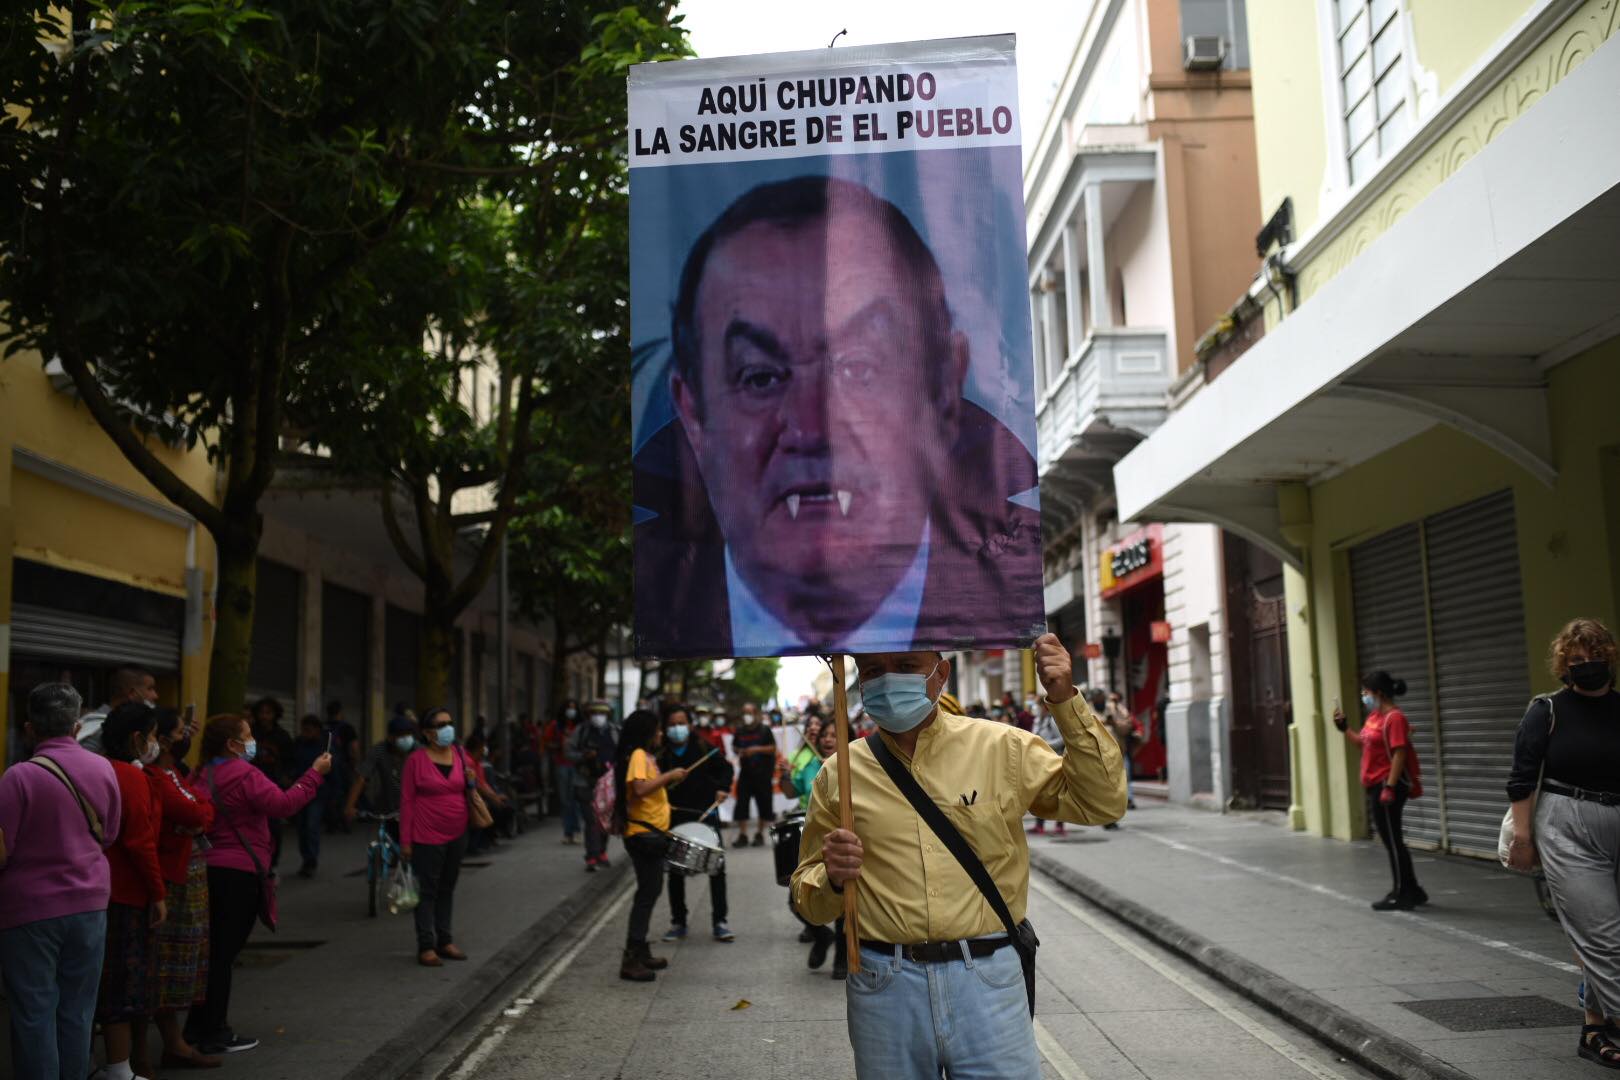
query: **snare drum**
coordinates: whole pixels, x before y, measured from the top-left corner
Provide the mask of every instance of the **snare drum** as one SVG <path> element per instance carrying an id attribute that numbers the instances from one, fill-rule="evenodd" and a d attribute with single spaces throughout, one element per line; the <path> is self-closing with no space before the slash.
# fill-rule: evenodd
<path id="1" fill-rule="evenodd" d="M 788 886 L 800 859 L 800 845 L 805 817 L 804 813 L 795 813 L 786 816 L 772 827 L 773 845 L 777 883 L 782 886 Z"/>
<path id="2" fill-rule="evenodd" d="M 715 875 L 724 871 L 724 854 L 721 835 L 713 827 L 701 822 L 688 822 L 677 826 L 668 834 L 670 843 L 665 859 L 671 869 L 690 875 Z"/>

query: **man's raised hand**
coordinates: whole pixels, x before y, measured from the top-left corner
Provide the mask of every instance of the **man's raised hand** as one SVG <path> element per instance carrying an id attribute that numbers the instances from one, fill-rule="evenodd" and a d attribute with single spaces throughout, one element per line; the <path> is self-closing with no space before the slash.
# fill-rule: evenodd
<path id="1" fill-rule="evenodd" d="M 1055 634 L 1048 633 L 1038 637 L 1034 643 L 1035 663 L 1039 680 L 1045 690 L 1047 700 L 1054 705 L 1072 698 L 1076 692 L 1072 679 L 1072 659 L 1067 649 Z"/>

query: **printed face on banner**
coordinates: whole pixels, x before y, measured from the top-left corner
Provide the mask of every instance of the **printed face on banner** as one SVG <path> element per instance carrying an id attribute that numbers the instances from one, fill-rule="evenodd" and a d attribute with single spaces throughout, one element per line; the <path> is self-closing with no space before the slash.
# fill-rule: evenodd
<path id="1" fill-rule="evenodd" d="M 642 66 L 632 80 L 632 178 L 632 317 L 635 346 L 636 633 L 640 654 L 669 657 L 1017 646 L 1042 629 L 1039 530 L 1019 153 L 1009 102 L 1016 101 L 1010 38 L 945 43 Z M 807 61 L 874 69 L 871 78 L 911 88 L 911 100 L 884 111 L 821 105 L 817 87 L 860 91 L 866 77 L 785 75 Z M 741 124 L 771 124 L 777 144 L 813 126 L 824 134 L 815 144 L 744 152 L 733 148 Z M 714 109 L 716 83 L 770 114 L 741 119 Z M 899 134 L 948 130 L 957 149 L 899 149 Z M 918 119 L 917 84 L 939 99 L 959 87 L 958 102 Z M 828 130 L 864 131 L 863 144 L 825 141 Z"/>

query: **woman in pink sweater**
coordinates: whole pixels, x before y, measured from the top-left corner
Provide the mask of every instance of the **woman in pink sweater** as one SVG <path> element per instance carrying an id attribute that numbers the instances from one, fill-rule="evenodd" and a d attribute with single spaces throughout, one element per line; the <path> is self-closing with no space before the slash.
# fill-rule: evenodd
<path id="1" fill-rule="evenodd" d="M 466 792 L 476 783 L 465 753 L 455 745 L 455 724 L 448 709 L 432 708 L 422 717 L 423 746 L 408 757 L 403 770 L 400 817 L 402 853 L 417 878 L 420 900 L 414 914 L 420 965 L 440 967 L 443 959 L 466 960 L 466 954 L 453 943 L 451 928 L 453 896 L 466 846 L 469 818 Z"/>
<path id="2" fill-rule="evenodd" d="M 331 754 L 324 754 L 285 791 L 252 765 L 258 747 L 248 721 L 240 715 L 224 714 L 210 718 L 204 730 L 201 751 L 202 766 L 191 775 L 191 784 L 212 800 L 216 814 L 207 835 L 210 846 L 206 854 L 210 917 L 208 972 L 205 1000 L 191 1009 L 184 1031 L 185 1039 L 209 1056 L 252 1049 L 258 1040 L 236 1034 L 227 1023 L 233 964 L 251 932 L 260 908 L 261 878 L 270 873 L 271 837 L 269 820 L 290 818 L 315 798 L 322 777 L 331 770 Z"/>

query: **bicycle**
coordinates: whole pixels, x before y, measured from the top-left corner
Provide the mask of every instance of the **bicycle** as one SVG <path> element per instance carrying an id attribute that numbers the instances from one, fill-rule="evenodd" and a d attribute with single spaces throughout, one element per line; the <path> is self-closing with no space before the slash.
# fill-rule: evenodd
<path id="1" fill-rule="evenodd" d="M 388 822 L 398 821 L 399 813 L 378 814 L 370 812 L 361 812 L 356 815 L 360 820 L 378 822 L 377 836 L 368 844 L 366 872 L 368 897 L 368 915 L 375 918 L 378 914 L 379 894 L 386 885 L 393 868 L 402 862 L 403 857 L 399 846 L 387 829 Z"/>

